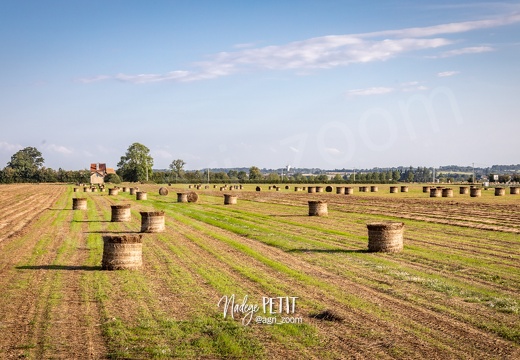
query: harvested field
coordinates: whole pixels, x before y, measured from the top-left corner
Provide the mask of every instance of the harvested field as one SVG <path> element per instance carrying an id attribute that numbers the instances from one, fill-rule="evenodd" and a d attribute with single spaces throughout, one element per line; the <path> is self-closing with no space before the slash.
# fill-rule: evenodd
<path id="1" fill-rule="evenodd" d="M 197 203 L 178 203 L 176 192 L 185 192 L 188 187 L 173 187 L 168 195 L 160 196 L 155 185 L 141 185 L 149 199 L 138 201 L 131 194 L 81 193 L 88 200 L 88 211 L 71 211 L 73 187 L 62 185 L 0 185 L 0 284 L 3 290 L 0 297 L 0 358 L 117 359 L 171 358 L 300 359 L 330 358 L 383 359 L 520 359 L 520 197 L 513 195 L 495 197 L 493 191 L 483 191 L 480 199 L 454 193 L 454 198 L 430 198 L 419 185 L 409 187 L 409 192 L 393 194 L 381 184 L 378 193 L 335 194 L 294 192 L 289 189 L 256 192 L 256 185 L 243 186 L 237 206 L 224 206 L 221 192 L 213 187 L 198 191 Z M 138 233 L 141 225 L 140 211 L 165 211 L 165 232 L 143 235 L 143 267 L 138 271 L 101 271 L 104 234 Z M 398 221 L 405 222 L 404 249 L 399 253 L 368 253 L 367 223 Z M 261 306 L 248 326 L 242 325 L 243 313 L 225 317 L 218 300 L 234 294 L 238 305 L 247 295 L 247 303 Z M 265 315 L 262 311 L 262 298 L 297 297 L 294 313 Z M 111 205 L 132 203 L 130 222 L 110 222 Z M 328 202 L 328 217 L 308 217 L 308 200 Z M 255 322 L 256 316 L 290 318 L 297 323 L 272 325 Z"/>

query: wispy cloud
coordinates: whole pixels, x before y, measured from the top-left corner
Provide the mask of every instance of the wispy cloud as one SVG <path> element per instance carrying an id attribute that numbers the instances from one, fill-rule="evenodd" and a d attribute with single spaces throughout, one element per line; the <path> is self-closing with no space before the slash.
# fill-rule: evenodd
<path id="1" fill-rule="evenodd" d="M 72 154 L 73 152 L 72 150 L 64 146 L 54 144 L 50 144 L 45 146 L 45 150 L 66 155 Z"/>
<path id="2" fill-rule="evenodd" d="M 323 36 L 290 43 L 283 45 L 247 48 L 245 43 L 241 50 L 214 54 L 209 60 L 193 63 L 192 70 L 176 70 L 161 74 L 132 74 L 103 75 L 80 79 L 81 82 L 88 83 L 111 79 L 138 84 L 170 81 L 179 82 L 186 82 L 218 78 L 238 73 L 257 69 L 270 70 L 294 70 L 299 72 L 309 70 L 334 68 L 354 64 L 389 60 L 405 53 L 438 48 L 453 44 L 454 41 L 438 36 L 461 33 L 479 29 L 491 28 L 520 22 L 520 13 L 492 19 L 443 24 L 433 26 L 381 31 L 357 34 Z M 489 51 L 494 50 L 486 45 L 453 50 L 442 53 L 439 57 L 444 57 Z"/>
<path id="3" fill-rule="evenodd" d="M 395 91 L 395 89 L 394 88 L 384 87 L 371 87 L 373 88 L 362 89 L 358 89 L 350 90 L 347 92 L 347 96 L 362 96 L 377 95 L 389 93 Z"/>
<path id="4" fill-rule="evenodd" d="M 469 54 L 475 54 L 487 52 L 494 51 L 495 49 L 489 46 L 478 46 L 474 47 L 468 47 L 457 49 L 452 50 L 441 53 L 439 56 L 435 56 L 432 58 L 443 58 L 462 55 Z"/>
<path id="5" fill-rule="evenodd" d="M 437 76 L 440 77 L 450 77 L 456 75 L 460 73 L 459 71 L 443 71 L 445 72 L 441 72 L 437 73 Z"/>
<path id="6" fill-rule="evenodd" d="M 324 151 L 332 155 L 337 155 L 341 154 L 341 151 L 339 149 L 335 148 L 325 148 Z"/>
<path id="7" fill-rule="evenodd" d="M 350 97 L 351 96 L 362 96 L 381 95 L 390 93 L 395 92 L 406 92 L 423 91 L 428 89 L 426 86 L 422 85 L 417 81 L 413 81 L 411 82 L 406 82 L 399 85 L 395 87 L 372 87 L 364 89 L 356 89 L 347 91 L 346 95 Z"/>
<path id="8" fill-rule="evenodd" d="M 168 159 L 173 160 L 173 155 L 169 152 L 165 150 L 154 150 L 153 153 L 154 157 L 164 159 Z"/>
<path id="9" fill-rule="evenodd" d="M 17 144 L 13 144 L 6 142 L 0 141 L 0 151 L 4 151 L 13 152 L 13 153 L 23 148 L 21 145 Z"/>

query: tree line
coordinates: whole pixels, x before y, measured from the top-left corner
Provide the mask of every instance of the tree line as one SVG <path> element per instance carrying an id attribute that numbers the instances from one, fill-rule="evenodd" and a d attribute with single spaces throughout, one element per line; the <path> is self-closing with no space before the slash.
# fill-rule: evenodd
<path id="1" fill-rule="evenodd" d="M 247 170 L 224 170 L 216 171 L 202 170 L 184 171 L 186 163 L 183 159 L 173 159 L 169 166 L 169 170 L 163 171 L 153 171 L 153 158 L 150 154 L 150 150 L 144 145 L 139 143 L 132 143 L 117 164 L 116 174 L 110 174 L 105 177 L 106 182 L 117 183 L 124 182 L 177 183 L 332 183 L 380 183 L 413 182 L 431 182 L 433 178 L 432 170 L 428 167 L 385 169 L 337 174 L 333 176 L 321 173 L 311 174 L 303 174 L 299 172 L 280 174 L 276 171 L 262 172 L 257 166 L 252 166 Z M 55 170 L 44 167 L 44 159 L 40 151 L 33 147 L 27 147 L 14 153 L 6 166 L 0 172 L 0 183 L 30 183 L 51 182 L 74 183 L 90 183 L 90 171 L 86 169 L 73 171 L 61 169 Z M 444 169 L 434 177 L 441 182 L 472 181 L 473 177 L 466 174 L 449 173 L 449 169 Z M 520 174 L 503 174 L 498 177 L 498 182 L 520 182 Z M 493 174 L 489 174 L 491 181 L 493 181 Z"/>

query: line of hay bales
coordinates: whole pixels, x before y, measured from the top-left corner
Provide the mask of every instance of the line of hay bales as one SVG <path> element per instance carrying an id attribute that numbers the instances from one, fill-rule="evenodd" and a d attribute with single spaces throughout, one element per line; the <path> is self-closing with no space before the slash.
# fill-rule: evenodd
<path id="1" fill-rule="evenodd" d="M 102 262 L 102 268 L 107 270 L 128 269 L 139 269 L 142 265 L 142 233 L 150 233 L 161 232 L 165 230 L 165 217 L 163 211 L 141 211 L 141 228 L 139 234 L 103 235 L 104 247 Z M 399 252 L 403 250 L 403 241 L 404 223 L 396 222 L 388 223 L 366 223 L 368 234 L 368 252 Z M 112 205 L 112 222 L 131 221 L 130 204 Z M 322 200 L 308 200 L 309 211 L 307 215 L 322 217 L 328 215 L 327 202 Z M 450 198 L 454 196 L 454 188 L 439 186 L 423 186 L 423 192 L 429 193 L 431 197 L 446 197 Z M 109 190 L 109 196 L 117 196 L 120 191 L 136 196 L 136 200 L 146 200 L 147 193 L 136 188 L 114 187 Z M 331 186 L 294 186 L 294 192 L 306 191 L 311 194 L 325 191 L 331 193 L 335 189 Z M 470 195 L 470 197 L 482 197 L 482 187 L 474 186 L 459 186 L 459 195 Z M 177 194 L 177 201 L 182 203 L 187 202 L 197 202 L 198 194 L 192 191 L 187 193 L 181 192 Z M 73 210 L 87 210 L 87 198 L 73 198 Z M 350 195 L 354 193 L 354 186 L 336 186 L 336 195 Z M 237 195 L 226 193 L 224 197 L 224 205 L 237 205 Z M 409 192 L 409 186 L 389 186 L 390 193 Z M 369 186 L 359 186 L 359 192 L 378 192 L 380 188 L 376 185 Z M 506 187 L 494 187 L 494 196 L 506 196 Z M 221 190 L 243 190 L 243 185 L 221 186 Z M 513 195 L 520 194 L 520 187 L 511 186 L 509 192 Z M 158 192 L 162 196 L 166 196 L 170 193 L 167 188 L 161 187 Z M 94 192 L 99 188 L 93 187 L 84 187 L 84 192 Z M 281 186 L 268 186 L 269 190 L 281 191 Z M 190 185 L 189 188 L 201 189 L 200 185 Z M 261 187 L 257 186 L 255 191 L 262 191 Z M 286 185 L 284 190 L 290 190 L 290 186 Z M 74 192 L 78 192 L 79 188 L 74 188 Z M 205 189 L 209 189 L 209 185 L 205 185 Z"/>

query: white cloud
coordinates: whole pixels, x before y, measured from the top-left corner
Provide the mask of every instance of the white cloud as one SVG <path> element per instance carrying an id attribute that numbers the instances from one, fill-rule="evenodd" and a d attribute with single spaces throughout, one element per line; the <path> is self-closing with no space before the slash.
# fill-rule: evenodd
<path id="1" fill-rule="evenodd" d="M 437 73 L 437 76 L 440 77 L 450 77 L 459 74 L 459 71 L 443 71 L 445 72 L 441 72 Z"/>
<path id="2" fill-rule="evenodd" d="M 479 29 L 497 27 L 520 22 L 520 14 L 516 14 L 493 19 L 444 24 L 433 26 L 380 31 L 358 34 L 334 35 L 312 38 L 301 41 L 297 41 L 282 45 L 253 48 L 246 48 L 244 43 L 243 50 L 231 52 L 223 52 L 213 55 L 210 60 L 193 63 L 193 70 L 177 70 L 162 74 L 119 74 L 111 76 L 101 75 L 96 77 L 80 79 L 81 82 L 87 83 L 111 79 L 138 84 L 169 81 L 184 82 L 218 78 L 239 72 L 257 69 L 278 70 L 294 70 L 298 72 L 305 70 L 333 68 L 358 63 L 364 63 L 387 60 L 402 54 L 422 50 L 433 49 L 453 44 L 452 40 L 433 36 L 461 33 Z M 490 51 L 494 50 L 487 46 L 480 46 L 448 51 L 436 57 L 444 57 Z"/>
<path id="3" fill-rule="evenodd" d="M 23 147 L 21 145 L 17 144 L 13 144 L 6 142 L 0 141 L 0 150 L 2 151 L 13 152 L 13 154 L 19 150 L 21 150 Z"/>
<path id="4" fill-rule="evenodd" d="M 73 152 L 73 151 L 64 146 L 54 144 L 50 144 L 45 146 L 45 150 L 49 150 L 49 151 L 58 153 L 66 155 L 72 154 Z"/>
<path id="5" fill-rule="evenodd" d="M 165 159 L 169 159 L 173 160 L 173 155 L 167 151 L 163 150 L 156 150 L 154 151 L 153 152 L 153 157 Z"/>
<path id="6" fill-rule="evenodd" d="M 323 150 L 328 153 L 333 155 L 337 155 L 341 154 L 341 151 L 336 148 L 326 148 Z"/>
<path id="7" fill-rule="evenodd" d="M 362 96 L 377 95 L 389 93 L 394 91 L 395 89 L 394 88 L 382 87 L 371 87 L 373 88 L 361 89 L 356 89 L 348 91 L 347 94 L 349 96 Z"/>
<path id="8" fill-rule="evenodd" d="M 469 47 L 458 49 L 447 51 L 442 53 L 438 56 L 434 57 L 435 58 L 443 58 L 461 55 L 468 54 L 474 54 L 487 52 L 494 51 L 495 49 L 491 47 L 487 46 L 478 46 L 476 47 Z"/>
<path id="9" fill-rule="evenodd" d="M 419 81 L 412 81 L 403 83 L 396 87 L 372 87 L 364 89 L 356 89 L 347 91 L 347 96 L 366 96 L 387 94 L 393 92 L 406 92 L 423 91 L 428 89 L 428 87 L 421 85 Z"/>

